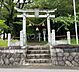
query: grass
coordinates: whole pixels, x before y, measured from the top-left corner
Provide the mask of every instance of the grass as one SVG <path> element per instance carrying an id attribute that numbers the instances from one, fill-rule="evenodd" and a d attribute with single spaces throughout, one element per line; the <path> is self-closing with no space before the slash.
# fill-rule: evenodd
<path id="1" fill-rule="evenodd" d="M 36 41 L 38 42 L 27 42 L 28 45 L 42 45 L 47 44 L 47 41 L 43 42 L 45 41 L 39 41 L 41 42 Z"/>
<path id="2" fill-rule="evenodd" d="M 38 42 L 39 41 L 35 42 L 27 42 L 28 45 L 43 45 L 47 43 L 48 42 L 42 42 L 44 41 Z M 4 40 L 0 39 L 0 47 L 7 47 L 8 45 L 8 40 Z M 12 43 L 19 41 L 17 40 L 11 40 L 11 42 L 14 42 Z"/>
<path id="3" fill-rule="evenodd" d="M 74 38 L 71 39 L 71 44 L 74 45 L 76 45 L 76 39 Z M 79 40 L 78 41 L 79 43 Z"/>
<path id="4" fill-rule="evenodd" d="M 46 42 L 43 41 L 39 42 L 27 42 L 28 45 L 43 45 L 48 43 Z M 0 47 L 7 47 L 8 45 L 8 40 L 4 40 L 0 39 Z M 71 41 L 71 45 L 76 45 L 76 41 L 75 38 L 72 38 Z M 18 40 L 11 40 L 11 42 L 16 42 Z"/>
<path id="5" fill-rule="evenodd" d="M 7 47 L 8 45 L 8 40 L 4 40 L 0 39 L 0 47 Z M 18 40 L 11 40 L 11 42 L 16 42 Z"/>
<path id="6" fill-rule="evenodd" d="M 1 40 L 0 38 L 0 46 L 4 46 L 7 47 L 8 45 L 8 40 Z"/>

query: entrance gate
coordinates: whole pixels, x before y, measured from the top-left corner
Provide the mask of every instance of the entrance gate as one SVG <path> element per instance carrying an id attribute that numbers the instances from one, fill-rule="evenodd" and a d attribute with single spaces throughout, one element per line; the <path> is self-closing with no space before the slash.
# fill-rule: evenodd
<path id="1" fill-rule="evenodd" d="M 21 9 L 15 7 L 15 9 L 19 12 L 24 13 L 20 15 L 18 15 L 16 16 L 20 18 L 21 16 L 23 19 L 23 37 L 22 41 L 23 39 L 22 43 L 23 41 L 23 46 L 26 46 L 26 18 L 29 17 L 34 17 L 43 18 L 47 18 L 47 24 L 48 38 L 48 42 L 50 45 L 51 41 L 51 35 L 50 22 L 50 18 L 54 18 L 56 16 L 54 15 L 49 14 L 52 13 L 56 11 L 58 9 L 50 10 L 45 10 L 33 9 L 29 9 L 25 10 Z M 34 15 L 30 15 L 27 13 L 36 13 Z M 41 13 L 47 13 L 43 15 L 38 14 Z"/>

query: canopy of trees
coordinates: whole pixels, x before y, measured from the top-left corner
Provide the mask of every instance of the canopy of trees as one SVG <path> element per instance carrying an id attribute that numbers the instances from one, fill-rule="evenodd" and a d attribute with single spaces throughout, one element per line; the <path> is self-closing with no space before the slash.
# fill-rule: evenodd
<path id="1" fill-rule="evenodd" d="M 24 4 L 23 9 L 28 9 L 26 8 L 33 9 L 37 8 L 42 9 L 47 9 L 51 10 L 57 8 L 57 10 L 54 14 L 56 15 L 56 18 L 55 19 L 51 19 L 52 28 L 56 29 L 58 31 L 63 28 L 65 29 L 63 30 L 72 30 L 70 31 L 74 32 L 74 20 L 73 5 L 73 0 L 33 0 L 33 2 L 31 3 Z M 14 8 L 16 5 L 17 4 L 13 3 L 13 0 L 0 0 L 0 21 L 3 20 L 6 22 L 1 22 L 0 25 L 1 29 L 2 27 L 7 29 L 7 31 L 8 29 L 10 33 L 11 32 L 14 36 L 19 35 L 19 33 L 22 28 L 22 19 L 19 19 L 16 17 L 18 13 L 16 11 Z M 33 21 L 33 23 L 34 21 L 36 25 L 37 24 L 44 20 L 45 19 L 41 19 L 37 18 L 36 20 L 36 18 L 30 19 L 32 18 L 28 18 L 27 23 L 27 25 L 29 24 L 29 20 Z M 77 24 L 79 20 L 79 0 L 74 0 L 76 1 L 76 5 L 77 19 Z M 27 29 L 30 30 L 30 31 L 28 31 L 28 32 L 33 33 L 31 32 L 29 32 L 32 31 L 28 28 L 30 27 L 26 26 L 28 27 Z M 46 22 L 45 23 L 46 25 Z"/>

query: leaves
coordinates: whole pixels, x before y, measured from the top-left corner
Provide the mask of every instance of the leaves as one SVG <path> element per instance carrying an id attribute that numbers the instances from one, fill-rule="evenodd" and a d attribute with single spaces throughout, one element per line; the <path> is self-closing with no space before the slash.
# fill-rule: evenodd
<path id="1" fill-rule="evenodd" d="M 62 25 L 59 27 L 57 31 L 59 31 L 59 29 L 61 29 L 64 25 L 65 30 L 69 30 L 68 29 L 67 27 L 74 23 L 74 17 L 70 15 L 66 16 L 60 16 L 54 19 L 54 22 L 59 23 Z"/>
<path id="2" fill-rule="evenodd" d="M 0 28 L 3 29 L 7 29 L 10 28 L 6 25 L 4 20 L 0 20 Z"/>
<path id="3" fill-rule="evenodd" d="M 57 11 L 54 13 L 51 14 L 55 14 L 56 18 L 53 20 L 52 18 L 52 22 L 53 21 L 56 23 L 55 26 L 58 24 L 60 24 L 60 25 L 57 31 L 58 31 L 63 27 L 66 29 L 64 30 L 68 30 L 70 26 L 74 24 L 74 20 L 73 7 L 73 0 L 32 0 L 35 2 L 32 3 L 24 4 L 24 8 L 22 9 L 28 9 L 26 8 L 33 9 L 37 8 L 42 9 L 49 9 L 50 10 L 51 9 L 52 10 L 56 8 L 57 8 Z M 1 27 L 6 28 L 8 28 L 6 26 L 8 25 L 13 33 L 13 30 L 15 34 L 16 30 L 15 32 L 16 28 L 16 25 L 20 30 L 21 28 L 22 22 L 19 22 L 20 18 L 19 21 L 16 16 L 17 16 L 18 13 L 14 10 L 15 4 L 14 5 L 13 0 L 0 0 L 0 5 L 1 5 L 0 10 L 0 19 L 5 20 L 5 24 L 4 22 L 1 22 Z M 77 18 L 77 22 L 79 22 L 79 12 L 78 14 L 79 10 L 79 0 L 76 0 L 76 4 Z M 37 24 L 41 22 L 42 21 L 44 20 L 42 19 L 34 18 L 30 18 L 30 20 Z M 28 20 L 27 18 L 27 23 L 29 23 Z M 1 8 L 3 5 L 5 7 Z M 30 33 L 32 32 L 27 31 Z M 50 23 L 53 24 L 53 23 L 54 22 Z M 32 31 L 31 29 L 30 31 Z M 18 31 L 17 33 L 19 33 Z M 45 23 L 46 25 L 46 22 Z"/>

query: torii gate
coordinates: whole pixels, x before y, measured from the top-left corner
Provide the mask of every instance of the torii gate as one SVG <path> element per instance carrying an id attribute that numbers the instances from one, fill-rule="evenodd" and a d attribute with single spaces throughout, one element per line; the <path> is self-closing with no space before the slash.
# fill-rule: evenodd
<path id="1" fill-rule="evenodd" d="M 21 15 L 17 15 L 17 17 L 22 17 L 23 19 L 23 31 L 24 37 L 23 35 L 24 40 L 23 38 L 24 42 L 23 46 L 27 45 L 26 44 L 26 18 L 29 17 L 36 17 L 43 18 L 47 18 L 47 23 L 48 37 L 48 42 L 50 45 L 51 41 L 51 35 L 50 22 L 50 18 L 55 18 L 55 15 L 50 15 L 50 13 L 52 13 L 56 11 L 58 9 L 50 10 L 45 10 L 33 9 L 29 9 L 23 10 L 15 7 L 15 9 L 19 12 L 24 13 Z M 35 15 L 30 15 L 26 13 L 32 13 L 30 12 L 35 12 Z M 47 13 L 44 15 L 40 15 L 38 14 L 42 12 L 43 13 Z"/>

